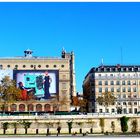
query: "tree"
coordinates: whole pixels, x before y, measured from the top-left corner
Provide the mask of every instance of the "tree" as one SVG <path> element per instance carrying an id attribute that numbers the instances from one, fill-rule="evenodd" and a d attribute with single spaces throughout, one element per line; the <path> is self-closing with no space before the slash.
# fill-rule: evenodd
<path id="1" fill-rule="evenodd" d="M 47 135 L 49 135 L 49 130 L 52 125 L 53 124 L 49 122 L 45 122 L 45 123 L 47 130 Z"/>
<path id="2" fill-rule="evenodd" d="M 100 125 L 102 132 L 103 134 L 104 132 L 104 124 L 105 126 L 104 122 L 104 118 L 100 118 Z"/>
<path id="3" fill-rule="evenodd" d="M 78 97 L 77 96 L 73 96 L 72 99 L 72 105 L 75 106 L 75 110 L 77 111 L 77 108 L 80 107 L 80 111 L 82 112 L 86 112 L 87 99 L 78 99 Z"/>
<path id="4" fill-rule="evenodd" d="M 113 120 L 111 123 L 112 133 L 114 133 L 115 129 L 115 122 Z"/>
<path id="5" fill-rule="evenodd" d="M 10 123 L 13 125 L 14 129 L 14 134 L 18 133 L 17 132 L 17 127 L 18 123 L 16 122 L 12 122 L 14 123 Z"/>
<path id="6" fill-rule="evenodd" d="M 31 122 L 28 122 L 24 120 L 21 122 L 20 122 L 23 126 L 25 130 L 25 134 L 27 134 L 27 129 L 30 128 Z"/>
<path id="7" fill-rule="evenodd" d="M 77 108 L 79 105 L 78 97 L 77 96 L 73 96 L 72 99 L 72 105 L 75 106 L 75 110 L 77 111 Z"/>
<path id="8" fill-rule="evenodd" d="M 8 127 L 9 123 L 7 122 L 3 122 L 5 123 L 2 123 L 3 130 L 3 134 L 5 134 L 7 129 L 8 129 Z"/>
<path id="9" fill-rule="evenodd" d="M 95 123 L 96 122 L 92 120 L 94 119 L 88 119 L 88 124 L 89 124 L 91 128 L 90 129 L 90 133 L 93 133 L 93 126 Z"/>
<path id="10" fill-rule="evenodd" d="M 79 99 L 80 112 L 86 112 L 87 99 Z"/>
<path id="11" fill-rule="evenodd" d="M 80 127 L 79 131 L 80 135 L 82 132 L 82 128 L 83 122 L 77 122 L 76 124 Z"/>
<path id="12" fill-rule="evenodd" d="M 67 122 L 69 131 L 69 134 L 71 134 L 71 131 L 73 122 L 72 121 L 68 121 L 70 122 Z"/>
<path id="13" fill-rule="evenodd" d="M 103 96 L 99 96 L 96 100 L 96 102 L 100 103 L 99 104 L 104 106 L 105 107 L 105 111 L 106 109 L 108 106 L 108 105 L 112 105 L 116 100 L 116 96 L 115 98 L 114 95 L 110 92 L 106 92 L 101 95 Z"/>
<path id="14" fill-rule="evenodd" d="M 128 128 L 128 124 L 127 123 L 129 119 L 128 117 L 124 116 L 120 118 L 121 128 L 121 129 L 123 133 L 126 132 L 127 132 Z"/>
<path id="15" fill-rule="evenodd" d="M 4 113 L 6 110 L 6 106 L 10 103 L 14 103 L 12 102 L 20 100 L 21 94 L 21 90 L 16 87 L 16 83 L 15 81 L 10 79 L 9 76 L 5 76 L 1 81 L 0 88 L 1 97 L 0 95 L 1 108 Z"/>
<path id="16" fill-rule="evenodd" d="M 132 132 L 136 133 L 138 129 L 138 121 L 136 119 L 131 121 L 133 122 L 131 123 L 132 127 Z"/>

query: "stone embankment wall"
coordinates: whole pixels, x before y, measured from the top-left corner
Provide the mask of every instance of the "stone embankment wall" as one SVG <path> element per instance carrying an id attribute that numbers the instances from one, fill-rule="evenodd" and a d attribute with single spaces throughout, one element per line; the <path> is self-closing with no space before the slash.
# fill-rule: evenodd
<path id="1" fill-rule="evenodd" d="M 31 124 L 27 132 L 29 134 L 36 134 L 38 130 L 38 134 L 46 134 L 47 132 L 47 128 L 49 128 L 49 132 L 52 134 L 56 134 L 58 126 L 62 127 L 61 128 L 61 133 L 69 133 L 68 122 L 72 122 L 72 127 L 71 132 L 73 133 L 75 132 L 80 133 L 80 128 L 82 129 L 82 133 L 88 132 L 90 133 L 91 132 L 91 128 L 93 129 L 93 133 L 101 133 L 102 130 L 100 124 L 101 118 L 103 118 L 104 122 L 104 127 L 103 125 L 104 131 L 105 132 L 111 132 L 113 131 L 111 125 L 112 122 L 114 122 L 114 132 L 122 132 L 121 130 L 120 119 L 122 116 L 126 116 L 129 117 L 128 124 L 128 131 L 126 132 L 132 132 L 132 121 L 137 119 L 138 127 L 137 131 L 140 132 L 140 116 L 138 115 L 113 115 L 109 116 L 105 115 L 106 116 L 96 115 L 98 116 L 92 115 L 64 115 L 62 116 L 1 116 L 0 119 L 0 134 L 3 134 L 3 124 L 4 122 L 8 122 L 8 129 L 6 130 L 6 134 L 14 134 L 14 125 L 11 123 L 16 122 L 17 124 L 17 134 L 24 134 L 25 132 L 25 130 L 23 124 L 19 123 L 23 121 L 27 122 L 31 122 Z"/>

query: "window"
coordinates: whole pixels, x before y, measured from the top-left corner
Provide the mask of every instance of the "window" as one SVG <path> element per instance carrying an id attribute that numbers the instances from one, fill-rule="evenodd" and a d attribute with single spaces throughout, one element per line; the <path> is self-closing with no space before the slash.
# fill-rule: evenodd
<path id="1" fill-rule="evenodd" d="M 118 101 L 118 105 L 121 105 L 120 101 L 119 103 Z"/>
<path id="2" fill-rule="evenodd" d="M 117 92 L 120 92 L 120 88 L 117 88 Z"/>
<path id="3" fill-rule="evenodd" d="M 55 64 L 54 67 L 57 67 Z"/>
<path id="4" fill-rule="evenodd" d="M 128 105 L 131 105 L 131 102 L 128 102 Z"/>
<path id="5" fill-rule="evenodd" d="M 41 68 L 41 65 L 38 65 L 39 68 Z"/>
<path id="6" fill-rule="evenodd" d="M 48 66 L 50 65 L 46 65 L 46 68 L 50 67 Z"/>
<path id="7" fill-rule="evenodd" d="M 126 105 L 126 102 L 123 102 L 123 105 Z"/>
<path id="8" fill-rule="evenodd" d="M 105 88 L 105 92 L 108 92 L 108 88 Z"/>
<path id="9" fill-rule="evenodd" d="M 125 81 L 122 81 L 122 85 L 125 85 Z"/>
<path id="10" fill-rule="evenodd" d="M 122 96 L 119 94 L 116 96 L 119 98 Z"/>
<path id="11" fill-rule="evenodd" d="M 129 113 L 132 113 L 132 109 L 130 107 L 129 109 Z"/>
<path id="12" fill-rule="evenodd" d="M 102 92 L 102 88 L 99 88 L 99 92 Z"/>
<path id="13" fill-rule="evenodd" d="M 100 81 L 99 80 L 98 85 L 102 85 L 102 81 Z"/>
<path id="14" fill-rule="evenodd" d="M 136 115 L 137 111 L 137 108 L 134 108 L 134 112 Z"/>
<path id="15" fill-rule="evenodd" d="M 136 87 L 134 87 L 133 90 L 133 92 L 136 92 Z"/>
<path id="16" fill-rule="evenodd" d="M 135 82 L 134 80 L 133 85 L 136 85 L 136 81 Z"/>
<path id="17" fill-rule="evenodd" d="M 128 92 L 131 92 L 131 88 L 129 86 L 128 88 Z"/>
<path id="18" fill-rule="evenodd" d="M 112 113 L 116 112 L 115 111 L 115 109 L 112 109 Z"/>
<path id="19" fill-rule="evenodd" d="M 134 102 L 134 105 L 137 105 L 137 102 Z"/>
<path id="20" fill-rule="evenodd" d="M 114 81 L 111 81 L 111 85 L 114 85 Z"/>
<path id="21" fill-rule="evenodd" d="M 137 98 L 137 95 L 133 95 L 134 98 Z"/>
<path id="22" fill-rule="evenodd" d="M 131 85 L 131 82 L 129 81 L 126 82 L 128 83 L 126 84 Z"/>
<path id="23" fill-rule="evenodd" d="M 123 109 L 124 114 L 128 113 L 127 112 L 126 108 Z"/>
<path id="24" fill-rule="evenodd" d="M 66 83 L 62 83 L 62 89 L 66 89 Z"/>
<path id="25" fill-rule="evenodd" d="M 105 85 L 108 85 L 108 81 L 105 81 Z"/>
<path id="26" fill-rule="evenodd" d="M 64 68 L 64 65 L 61 65 L 62 68 Z"/>
<path id="27" fill-rule="evenodd" d="M 15 65 L 15 68 L 18 68 L 18 65 Z"/>
<path id="28" fill-rule="evenodd" d="M 113 102 L 112 105 L 115 105 L 115 102 Z"/>
<path id="29" fill-rule="evenodd" d="M 8 68 L 10 68 L 10 65 L 7 65 Z"/>
<path id="30" fill-rule="evenodd" d="M 110 74 L 110 76 L 113 76 L 113 74 Z"/>
<path id="31" fill-rule="evenodd" d="M 120 85 L 120 81 L 118 81 L 117 80 L 116 85 Z"/>
<path id="32" fill-rule="evenodd" d="M 106 109 L 106 113 L 109 113 L 109 109 Z"/>
<path id="33" fill-rule="evenodd" d="M 111 92 L 114 92 L 114 88 L 111 88 Z"/>
<path id="34" fill-rule="evenodd" d="M 99 109 L 99 112 L 102 113 L 102 109 Z"/>
<path id="35" fill-rule="evenodd" d="M 33 68 L 33 65 L 29 66 L 32 68 Z"/>
<path id="36" fill-rule="evenodd" d="M 126 98 L 126 96 L 127 95 L 123 94 L 123 98 Z"/>
<path id="37" fill-rule="evenodd" d="M 123 88 L 123 92 L 126 92 L 126 88 Z"/>

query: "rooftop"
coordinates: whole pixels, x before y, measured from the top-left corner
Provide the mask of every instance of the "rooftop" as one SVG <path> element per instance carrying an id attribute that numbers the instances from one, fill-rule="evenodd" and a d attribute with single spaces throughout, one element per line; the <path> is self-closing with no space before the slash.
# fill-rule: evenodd
<path id="1" fill-rule="evenodd" d="M 140 65 L 122 65 L 119 64 L 115 65 L 99 65 L 101 66 L 91 68 L 87 75 L 86 74 L 85 79 L 90 73 L 101 72 L 140 72 Z"/>

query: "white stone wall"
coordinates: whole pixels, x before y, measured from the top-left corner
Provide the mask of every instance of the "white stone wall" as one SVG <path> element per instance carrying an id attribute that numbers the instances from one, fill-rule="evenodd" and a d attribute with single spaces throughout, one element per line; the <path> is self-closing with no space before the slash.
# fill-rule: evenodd
<path id="1" fill-rule="evenodd" d="M 58 123 L 59 121 L 59 126 L 61 126 L 61 133 L 68 133 L 68 127 L 67 123 L 68 121 L 72 121 L 72 133 L 77 132 L 78 134 L 80 130 L 78 129 L 82 128 L 82 132 L 84 133 L 88 131 L 90 134 L 90 129 L 93 128 L 93 133 L 101 133 L 100 120 L 100 118 L 104 118 L 104 132 L 112 132 L 111 123 L 113 120 L 115 124 L 115 132 L 121 132 L 120 117 L 122 117 L 121 115 L 113 116 L 99 116 L 87 115 L 89 116 L 83 115 L 78 115 L 74 117 L 70 116 L 69 115 L 66 119 L 65 116 L 57 117 L 54 116 L 46 119 L 42 117 L 35 119 L 34 120 L 34 117 L 27 118 L 29 117 L 25 117 L 21 120 L 25 119 L 25 121 L 33 122 L 28 130 L 28 134 L 36 134 L 36 129 L 38 129 L 38 134 L 46 134 L 47 132 L 47 127 L 45 123 L 49 123 L 48 122 L 54 124 L 49 127 L 50 129 L 50 133 L 52 134 L 56 134 L 57 132 Z M 9 122 L 10 126 L 9 124 L 7 131 L 6 129 L 6 134 L 14 134 L 14 128 L 11 124 L 12 122 L 16 122 L 20 121 L 16 118 L 18 117 L 11 117 L 13 118 L 12 120 L 5 117 L 0 117 L 0 134 L 3 134 L 3 130 L 2 123 L 5 122 Z M 132 132 L 132 124 L 131 126 L 132 120 L 136 119 L 138 122 L 138 131 L 140 131 L 140 116 L 134 115 L 135 116 L 131 116 L 129 115 L 128 125 L 128 132 Z M 20 124 L 17 128 L 17 134 L 24 134 L 25 132 L 24 126 Z M 82 124 L 77 124 L 80 123 Z M 20 117 L 21 119 L 21 116 Z"/>

